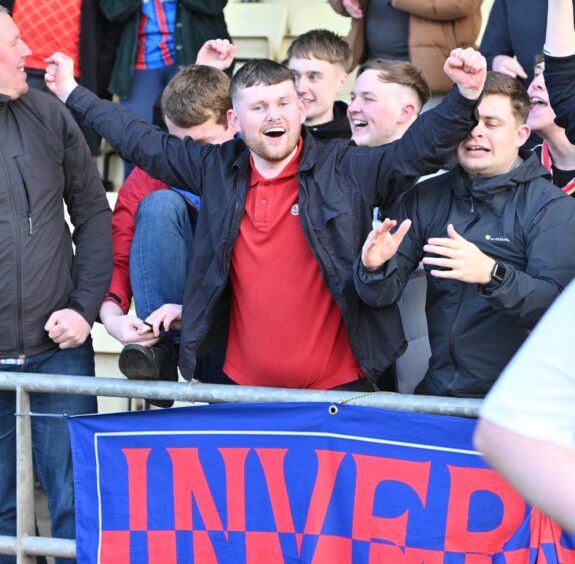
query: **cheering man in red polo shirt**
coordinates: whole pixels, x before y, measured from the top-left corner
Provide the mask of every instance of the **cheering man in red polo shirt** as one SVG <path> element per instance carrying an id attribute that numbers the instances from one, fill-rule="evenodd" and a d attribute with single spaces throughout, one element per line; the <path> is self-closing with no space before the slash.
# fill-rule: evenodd
<path id="1" fill-rule="evenodd" d="M 321 147 L 303 126 L 306 111 L 297 96 L 293 75 L 285 67 L 269 60 L 251 60 L 234 75 L 231 88 L 232 107 L 227 118 L 242 137 L 219 145 L 206 145 L 169 136 L 136 119 L 128 110 L 101 100 L 74 82 L 72 60 L 58 52 L 49 59 L 46 77 L 47 86 L 89 125 L 111 142 L 118 153 L 169 185 L 178 185 L 202 197 L 184 300 L 179 368 L 186 379 L 192 378 L 197 356 L 228 339 L 224 372 L 237 384 L 323 389 L 331 388 L 370 389 L 406 346 L 397 306 L 373 309 L 360 303 L 352 282 L 352 265 L 370 229 L 373 205 L 385 208 L 401 192 L 412 186 L 417 177 L 439 169 L 476 123 L 475 111 L 485 80 L 485 59 L 473 49 L 454 49 L 444 66 L 447 74 L 457 85 L 438 107 L 420 116 L 400 141 L 379 147 L 358 147 L 346 140 L 334 140 Z"/>

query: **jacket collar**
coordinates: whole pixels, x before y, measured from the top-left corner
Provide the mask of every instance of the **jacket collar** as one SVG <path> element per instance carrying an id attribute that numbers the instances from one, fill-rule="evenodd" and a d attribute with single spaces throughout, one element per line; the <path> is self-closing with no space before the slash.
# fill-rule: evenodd
<path id="1" fill-rule="evenodd" d="M 11 99 L 8 95 L 0 93 L 0 116 L 4 115 L 8 106 L 8 104 L 11 100 Z"/>
<path id="2" fill-rule="evenodd" d="M 508 190 L 513 190 L 519 185 L 529 182 L 538 178 L 545 178 L 550 181 L 550 176 L 548 172 L 541 164 L 537 155 L 528 150 L 520 149 L 519 156 L 521 160 L 520 164 L 507 173 L 490 177 L 486 177 L 479 174 L 472 177 L 458 165 L 454 168 L 454 190 L 457 196 L 468 199 L 472 196 L 474 199 L 481 200 L 492 198 L 496 194 Z"/>
<path id="3" fill-rule="evenodd" d="M 299 172 L 309 170 L 313 168 L 317 161 L 318 147 L 321 146 L 308 129 L 302 125 L 301 132 L 303 143 L 303 149 L 300 158 Z"/>

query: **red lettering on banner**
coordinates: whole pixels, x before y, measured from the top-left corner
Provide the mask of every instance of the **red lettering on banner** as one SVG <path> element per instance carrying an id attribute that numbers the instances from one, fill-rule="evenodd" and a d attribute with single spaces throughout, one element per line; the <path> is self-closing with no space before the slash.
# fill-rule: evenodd
<path id="1" fill-rule="evenodd" d="M 308 511 L 304 532 L 303 534 L 320 535 L 332 495 L 338 471 L 342 461 L 346 454 L 341 452 L 321 450 L 315 450 L 318 462 L 318 469 Z"/>
<path id="2" fill-rule="evenodd" d="M 408 547 L 402 550 L 400 547 L 393 545 L 387 545 L 379 543 L 371 543 L 370 549 L 369 560 L 369 564 L 379 564 L 383 562 L 387 562 L 395 564 L 443 564 L 444 560 L 444 552 L 417 548 L 412 548 Z"/>
<path id="3" fill-rule="evenodd" d="M 400 517 L 388 518 L 373 516 L 375 491 L 382 482 L 389 481 L 399 482 L 412 488 L 419 498 L 423 506 L 425 506 L 430 470 L 430 462 L 419 462 L 356 454 L 352 455 L 356 463 L 356 490 L 354 504 L 353 527 L 352 537 L 357 540 L 369 541 L 373 539 L 387 540 L 402 547 L 406 544 L 407 527 L 409 508 Z"/>
<path id="4" fill-rule="evenodd" d="M 130 530 L 135 531 L 147 530 L 147 460 L 151 451 L 151 448 L 123 448 L 122 451 L 126 459 L 128 466 L 128 484 L 129 506 Z"/>
<path id="5" fill-rule="evenodd" d="M 493 469 L 459 467 L 447 465 L 451 478 L 451 484 L 447 517 L 447 522 L 445 540 L 445 550 L 449 552 L 459 552 L 483 554 L 501 552 L 505 544 L 521 525 L 525 516 L 525 503 L 499 475 Z M 500 524 L 490 531 L 472 532 L 468 530 L 471 494 L 480 491 L 491 492 L 499 497 L 503 506 L 503 516 Z"/>
<path id="6" fill-rule="evenodd" d="M 167 451 L 172 461 L 173 469 L 175 528 L 179 530 L 193 530 L 192 507 L 192 496 L 194 497 L 205 526 L 207 530 L 218 531 L 223 531 L 222 522 L 214 501 L 202 466 L 199 459 L 197 448 L 168 448 Z"/>
<path id="7" fill-rule="evenodd" d="M 538 549 L 538 557 L 544 563 L 545 556 L 542 549 L 542 545 L 554 544 L 559 563 L 575 563 L 575 550 L 567 548 L 561 544 L 561 539 L 563 532 L 560 526 L 546 515 L 536 508 L 532 508 L 530 518 L 530 547 Z"/>
<path id="8" fill-rule="evenodd" d="M 176 534 L 175 531 L 149 531 L 147 535 L 149 564 L 173 564 L 177 562 Z"/>
<path id="9" fill-rule="evenodd" d="M 228 517 L 227 528 L 228 531 L 245 531 L 246 527 L 245 516 L 246 511 L 245 498 L 245 460 L 250 450 L 249 448 L 220 448 L 219 451 L 223 458 L 226 470 L 227 512 Z"/>
<path id="10" fill-rule="evenodd" d="M 194 563 L 203 564 L 219 564 L 215 552 L 207 531 L 193 531 L 193 547 Z"/>
<path id="11" fill-rule="evenodd" d="M 278 532 L 287 533 L 295 533 L 293 518 L 285 477 L 284 462 L 287 449 L 255 449 L 263 468 L 270 496 L 270 500 Z M 320 535 L 332 494 L 338 470 L 345 453 L 317 450 L 318 468 L 305 525 L 304 534 Z M 298 533 L 296 537 L 298 552 L 301 550 L 302 534 Z"/>
<path id="12" fill-rule="evenodd" d="M 505 564 L 524 564 L 530 561 L 530 551 L 529 547 L 524 549 L 520 549 L 509 551 L 505 551 Z"/>
<path id="13" fill-rule="evenodd" d="M 339 562 L 342 563 L 352 563 L 352 539 L 329 535 L 321 535 L 318 539 L 317 545 L 313 555 L 312 564 L 331 564 Z"/>
<path id="14" fill-rule="evenodd" d="M 492 555 L 482 554 L 465 554 L 465 564 L 492 564 L 493 560 Z"/>
<path id="15" fill-rule="evenodd" d="M 287 533 L 295 533 L 293 519 L 286 485 L 284 469 L 284 459 L 288 449 L 278 449 L 256 448 L 255 450 L 259 458 L 263 468 L 270 496 L 270 500 L 278 532 Z"/>
<path id="16" fill-rule="evenodd" d="M 246 532 L 246 564 L 268 564 L 272 562 L 284 561 L 281 558 L 282 552 L 278 534 L 273 532 Z"/>
<path id="17" fill-rule="evenodd" d="M 130 531 L 102 531 L 100 541 L 100 564 L 116 564 L 119 562 L 130 562 Z"/>

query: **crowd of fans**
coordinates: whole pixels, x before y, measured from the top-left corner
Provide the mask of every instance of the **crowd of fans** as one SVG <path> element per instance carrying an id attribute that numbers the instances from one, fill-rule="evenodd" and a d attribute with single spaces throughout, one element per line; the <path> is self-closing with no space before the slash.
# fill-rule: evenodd
<path id="1" fill-rule="evenodd" d="M 517 479 L 516 485 L 537 503 L 548 503 L 575 470 L 575 386 L 569 344 L 573 290 L 566 291 L 541 326 L 531 332 L 575 275 L 569 241 L 575 239 L 575 37 L 572 0 L 549 0 L 547 18 L 528 17 L 520 1 L 495 0 L 480 50 L 475 49 L 482 1 L 424 3 L 407 0 L 330 2 L 335 10 L 351 17 L 349 38 L 319 28 L 294 39 L 284 64 L 264 59 L 248 61 L 232 75 L 236 50 L 225 29 L 224 1 L 190 0 L 154 2 L 75 0 L 62 18 L 56 1 L 38 12 L 38 3 L 16 0 L 0 8 L 0 170 L 6 214 L 0 225 L 3 235 L 1 370 L 94 375 L 90 328 L 97 318 L 122 345 L 119 368 L 128 378 L 175 381 L 179 379 L 239 385 L 367 391 L 386 390 L 440 396 L 483 398 L 498 381 L 484 408 L 476 443 L 512 481 L 526 449 L 548 449 L 563 472 L 557 478 Z M 53 536 L 74 538 L 71 461 L 65 422 L 34 421 L 35 464 L 51 505 Z M 15 535 L 15 490 L 14 393 L 0 392 L 0 535 Z M 130 170 L 111 215 L 93 160 L 103 136 L 134 170 Z M 73 414 L 96 410 L 91 399 L 51 394 L 33 398 L 33 411 Z M 338 99 L 358 62 L 359 66 L 348 103 Z M 573 511 L 550 509 L 554 516 L 575 529 Z M 167 132 L 151 124 L 157 97 Z M 74 229 L 71 236 L 61 209 L 64 199 Z M 501 379 L 500 375 L 526 340 L 528 344 Z M 120 97 L 120 105 L 104 99 L 111 93 Z M 536 481 L 548 488 L 537 494 Z"/>

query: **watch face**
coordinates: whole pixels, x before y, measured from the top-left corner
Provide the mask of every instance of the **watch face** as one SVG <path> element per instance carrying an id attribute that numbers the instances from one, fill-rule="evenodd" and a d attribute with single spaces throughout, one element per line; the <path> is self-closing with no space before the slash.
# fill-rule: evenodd
<path id="1" fill-rule="evenodd" d="M 506 271 L 505 267 L 502 263 L 496 262 L 493 269 L 491 277 L 493 278 L 491 279 L 497 282 L 497 283 L 501 283 L 504 279 Z"/>

